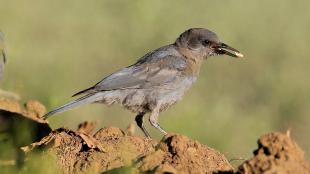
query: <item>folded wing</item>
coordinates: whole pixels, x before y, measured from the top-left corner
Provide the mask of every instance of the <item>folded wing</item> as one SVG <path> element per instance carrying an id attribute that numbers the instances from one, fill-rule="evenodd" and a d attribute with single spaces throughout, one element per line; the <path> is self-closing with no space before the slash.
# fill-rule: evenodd
<path id="1" fill-rule="evenodd" d="M 158 86 L 173 81 L 177 76 L 181 76 L 186 67 L 186 62 L 184 58 L 172 55 L 161 54 L 164 55 L 160 57 L 156 56 L 152 59 L 151 55 L 144 58 L 151 60 L 146 61 L 142 58 L 135 64 L 131 66 L 122 69 L 116 72 L 105 78 L 92 87 L 79 92 L 73 96 L 85 93 L 89 93 L 101 91 L 105 91 L 127 89 L 145 89 Z"/>

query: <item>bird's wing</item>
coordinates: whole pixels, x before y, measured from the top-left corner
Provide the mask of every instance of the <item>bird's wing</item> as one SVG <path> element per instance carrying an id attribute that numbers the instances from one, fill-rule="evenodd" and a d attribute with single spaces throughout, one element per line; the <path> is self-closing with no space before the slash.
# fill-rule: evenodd
<path id="1" fill-rule="evenodd" d="M 145 57 L 151 59 L 145 62 L 142 58 L 135 64 L 126 68 L 124 68 L 116 72 L 105 78 L 92 87 L 82 91 L 74 95 L 74 96 L 85 93 L 101 91 L 106 91 L 122 89 L 145 89 L 150 87 L 154 87 L 168 83 L 174 80 L 178 76 L 182 74 L 186 67 L 186 62 L 184 58 L 172 55 L 164 55 L 161 57 L 156 56 L 153 58 Z"/>

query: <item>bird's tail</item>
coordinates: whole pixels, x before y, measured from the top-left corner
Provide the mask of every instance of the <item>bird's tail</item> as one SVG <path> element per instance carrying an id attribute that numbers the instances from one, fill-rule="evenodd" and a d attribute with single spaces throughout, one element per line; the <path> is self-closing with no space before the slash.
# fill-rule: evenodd
<path id="1" fill-rule="evenodd" d="M 71 110 L 77 107 L 85 104 L 92 103 L 96 101 L 98 101 L 99 98 L 102 97 L 103 93 L 97 93 L 93 94 L 89 94 L 75 100 L 57 108 L 49 112 L 43 116 L 43 119 L 46 119 L 55 114 L 64 112 L 70 110 Z"/>

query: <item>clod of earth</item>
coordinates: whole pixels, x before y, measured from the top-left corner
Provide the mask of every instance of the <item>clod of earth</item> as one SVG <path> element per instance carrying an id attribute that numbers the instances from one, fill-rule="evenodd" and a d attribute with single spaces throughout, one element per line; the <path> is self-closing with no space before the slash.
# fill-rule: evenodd
<path id="1" fill-rule="evenodd" d="M 4 98 L 0 98 L 0 142 L 2 146 L 7 146 L 12 147 L 13 151 L 10 156 L 3 155 L 5 154 L 0 152 L 0 162 L 5 164 L 9 161 L 11 161 L 10 164 L 14 164 L 21 165 L 24 160 L 24 154 L 19 147 L 25 146 L 33 142 L 38 141 L 47 135 L 52 131 L 49 125 L 45 121 L 40 118 L 46 111 L 44 106 L 38 102 L 33 100 L 26 103 L 24 107 L 20 106 L 19 102 L 13 99 Z"/>
<path id="2" fill-rule="evenodd" d="M 310 174 L 310 167 L 308 162 L 304 158 L 304 153 L 298 145 L 292 140 L 290 136 L 290 131 L 285 134 L 276 132 L 274 133 L 270 133 L 262 136 L 258 141 L 258 149 L 254 151 L 254 157 L 244 162 L 238 169 L 238 173 L 250 174 L 265 173 L 282 173 L 287 174 L 291 173 L 302 174 Z"/>

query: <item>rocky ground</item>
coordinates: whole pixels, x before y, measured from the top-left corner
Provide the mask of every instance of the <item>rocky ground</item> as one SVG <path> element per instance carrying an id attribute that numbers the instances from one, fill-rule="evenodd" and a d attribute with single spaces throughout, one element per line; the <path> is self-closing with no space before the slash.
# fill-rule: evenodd
<path id="1" fill-rule="evenodd" d="M 124 130 L 114 127 L 102 128 L 95 132 L 95 124 L 88 122 L 81 123 L 76 131 L 63 128 L 52 130 L 47 122 L 43 121 L 40 117 L 45 113 L 45 107 L 37 101 L 29 101 L 23 108 L 16 100 L 2 99 L 0 102 L 0 134 L 4 134 L 15 143 L 17 155 L 15 159 L 5 159 L 0 155 L 1 165 L 23 165 L 23 162 L 29 154 L 36 152 L 43 156 L 51 153 L 56 155 L 56 165 L 58 169 L 64 173 L 182 173 L 239 173 L 243 174 L 274 173 L 285 173 L 310 174 L 310 168 L 309 163 L 305 161 L 303 152 L 290 136 L 289 132 L 285 133 L 274 132 L 266 134 L 260 137 L 258 141 L 258 147 L 254 152 L 253 157 L 244 161 L 238 168 L 233 168 L 225 156 L 218 151 L 185 136 L 177 134 L 170 134 L 166 136 L 159 142 L 142 137 L 134 136 L 131 128 Z M 18 139 L 21 124 L 26 125 L 22 130 L 28 132 L 28 139 L 23 141 Z M 5 163 L 9 161 L 13 163 Z"/>

